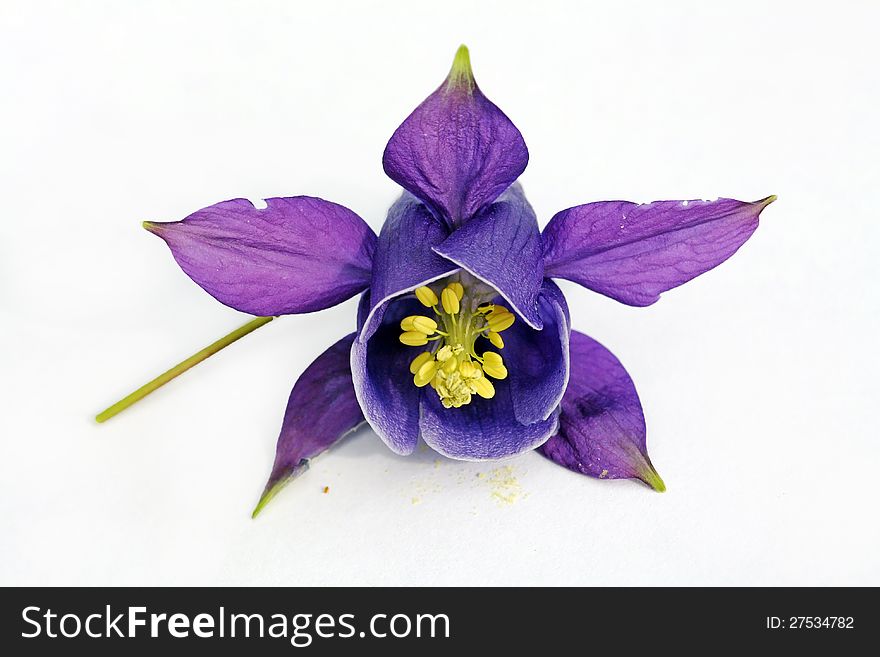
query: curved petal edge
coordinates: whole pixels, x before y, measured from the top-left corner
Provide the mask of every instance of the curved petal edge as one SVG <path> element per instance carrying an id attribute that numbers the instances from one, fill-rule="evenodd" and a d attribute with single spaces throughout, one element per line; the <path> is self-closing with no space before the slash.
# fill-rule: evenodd
<path id="1" fill-rule="evenodd" d="M 545 280 L 539 300 L 539 310 L 542 317 L 543 328 L 539 332 L 523 324 L 516 324 L 504 333 L 505 347 L 502 354 L 507 361 L 515 416 L 520 423 L 529 424 L 547 419 L 560 404 L 568 384 L 570 371 L 569 348 L 570 324 L 567 303 L 561 291 L 551 280 Z"/>
<path id="2" fill-rule="evenodd" d="M 437 395 L 427 393 L 422 396 L 420 422 L 421 435 L 425 442 L 434 450 L 449 458 L 474 461 L 502 459 L 534 449 L 542 444 L 557 431 L 559 414 L 557 409 L 546 419 L 526 426 L 516 420 L 510 386 L 507 381 L 500 381 L 495 384 L 495 396 L 489 400 L 478 398 L 459 408 L 444 409 Z"/>
<path id="3" fill-rule="evenodd" d="M 643 412 L 634 384 L 618 359 L 598 342 L 574 330 L 571 335 L 571 377 L 563 399 L 558 432 L 538 449 L 542 455 L 571 471 L 602 479 L 637 478 L 659 492 L 665 491 L 665 485 L 648 457 L 646 445 L 646 427 Z"/>
<path id="4" fill-rule="evenodd" d="M 260 499 L 252 514 L 254 518 L 284 486 L 307 469 L 309 460 L 320 454 L 362 424 L 364 417 L 355 395 L 349 361 L 355 334 L 351 333 L 337 342 L 315 359 L 297 380 L 290 394 L 277 444 L 274 464 Z"/>
<path id="5" fill-rule="evenodd" d="M 661 293 L 680 285 L 719 265 L 735 253 L 757 229 L 760 212 L 777 198 L 772 196 L 753 203 L 723 198 L 712 201 L 659 201 L 642 205 L 623 201 L 595 202 L 561 211 L 553 217 L 543 232 L 546 276 L 567 279 L 628 305 L 645 306 L 657 301 Z"/>
<path id="6" fill-rule="evenodd" d="M 514 183 L 499 199 L 433 249 L 438 254 L 494 287 L 520 316 L 534 329 L 542 328 L 542 318 L 538 308 L 538 299 L 544 277 L 541 236 L 534 211 L 526 199 L 519 183 Z"/>
<path id="7" fill-rule="evenodd" d="M 313 197 L 266 198 L 266 208 L 256 208 L 248 199 L 235 199 L 219 203 L 195 212 L 181 221 L 168 223 L 145 222 L 143 227 L 165 240 L 176 261 L 188 276 L 218 301 L 248 314 L 267 316 L 312 312 L 333 306 L 361 292 L 369 285 L 376 235 L 359 216 L 343 206 Z"/>
<path id="8" fill-rule="evenodd" d="M 474 80 L 467 49 L 463 45 L 456 55 L 451 71 L 442 85 L 413 111 L 396 130 L 387 144 L 383 157 L 383 166 L 388 176 L 410 192 L 430 205 L 433 210 L 456 227 L 462 224 L 495 199 L 525 170 L 528 160 L 528 151 L 520 132 L 503 112 L 484 96 Z"/>
<path id="9" fill-rule="evenodd" d="M 413 452 L 418 442 L 419 428 L 419 402 L 422 391 L 413 384 L 409 369 L 410 363 L 415 355 L 399 342 L 399 322 L 403 317 L 416 313 L 419 305 L 415 300 L 402 300 L 384 304 L 375 315 L 378 324 L 370 339 L 355 339 L 351 352 L 351 368 L 354 384 L 355 393 L 368 423 L 388 447 L 397 454 L 407 455 Z M 363 318 L 369 305 L 369 293 L 365 293 L 361 300 L 359 314 Z"/>
<path id="10" fill-rule="evenodd" d="M 384 309 L 393 299 L 426 284 L 454 273 L 459 267 L 435 253 L 431 248 L 448 238 L 449 229 L 443 222 L 435 217 L 423 203 L 405 191 L 391 207 L 378 239 L 374 257 L 367 311 L 362 313 L 358 325 L 358 341 L 363 342 L 370 338 L 381 323 Z"/>

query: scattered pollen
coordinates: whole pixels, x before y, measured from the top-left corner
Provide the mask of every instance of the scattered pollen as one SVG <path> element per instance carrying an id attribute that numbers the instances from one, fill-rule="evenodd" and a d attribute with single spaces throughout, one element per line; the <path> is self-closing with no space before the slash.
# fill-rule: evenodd
<path id="1" fill-rule="evenodd" d="M 322 491 L 324 494 L 328 494 L 330 490 L 329 486 L 324 486 L 322 490 Z"/>
<path id="2" fill-rule="evenodd" d="M 491 497 L 495 499 L 499 504 L 514 504 L 519 498 L 523 497 L 522 488 L 515 474 L 513 466 L 502 466 L 492 470 L 491 475 L 488 480 L 491 490 Z"/>
<path id="3" fill-rule="evenodd" d="M 599 477 L 600 479 L 604 479 L 608 475 L 608 471 L 607 469 L 603 469 L 600 474 Z"/>

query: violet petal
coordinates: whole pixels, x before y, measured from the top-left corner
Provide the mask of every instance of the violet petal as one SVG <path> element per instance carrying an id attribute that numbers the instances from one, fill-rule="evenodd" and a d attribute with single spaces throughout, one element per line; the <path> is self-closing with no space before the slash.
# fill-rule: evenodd
<path id="1" fill-rule="evenodd" d="M 484 96 L 473 78 L 467 48 L 461 47 L 458 52 L 449 75 L 442 85 L 413 111 L 392 136 L 383 154 L 383 166 L 389 177 L 427 203 L 454 227 L 459 226 L 500 195 L 524 170 L 528 161 L 528 151 L 520 132 L 502 111 Z"/>
<path id="2" fill-rule="evenodd" d="M 507 363 L 515 416 L 521 424 L 529 424 L 547 419 L 560 403 L 567 386 L 569 375 L 569 343 L 570 325 L 566 300 L 554 282 L 547 280 L 539 300 L 539 311 L 543 321 L 543 330 L 537 331 L 519 321 L 503 333 L 504 349 L 500 352 Z M 485 340 L 484 346 L 491 348 Z"/>
<path id="3" fill-rule="evenodd" d="M 434 216 L 423 203 L 405 191 L 389 210 L 387 218 L 380 232 L 373 260 L 369 311 L 359 326 L 358 341 L 366 341 L 371 337 L 382 319 L 376 317 L 377 309 L 402 293 L 410 291 L 426 283 L 448 275 L 458 270 L 458 266 L 437 255 L 431 248 L 447 238 L 449 231 L 445 224 Z"/>
<path id="4" fill-rule="evenodd" d="M 422 437 L 429 446 L 447 457 L 463 460 L 487 460 L 504 458 L 533 449 L 543 443 L 558 430 L 558 410 L 553 412 L 547 419 L 525 426 L 516 420 L 509 380 L 493 381 L 496 396 L 488 400 L 475 396 L 471 402 L 459 408 L 444 408 L 438 396 L 429 390 L 422 396 L 420 425 Z"/>
<path id="5" fill-rule="evenodd" d="M 544 276 L 541 239 L 535 214 L 525 197 L 519 184 L 515 183 L 495 202 L 466 224 L 452 233 L 446 240 L 434 248 L 435 252 L 460 266 L 497 289 L 514 310 L 535 330 L 543 325 L 537 302 Z"/>
<path id="6" fill-rule="evenodd" d="M 775 197 L 749 203 L 724 198 L 713 201 L 660 201 L 642 205 L 621 201 L 596 202 L 557 212 L 543 232 L 546 276 L 565 278 L 626 304 L 637 306 L 650 305 L 658 300 L 660 293 L 678 286 L 715 267 L 728 258 L 750 237 L 757 227 L 759 214 Z"/>
<path id="7" fill-rule="evenodd" d="M 337 342 L 315 359 L 297 380 L 289 397 L 277 444 L 274 465 L 260 500 L 254 511 L 254 516 L 289 482 L 307 469 L 309 460 L 323 452 L 362 423 L 364 418 L 355 395 L 350 367 L 350 350 L 356 334 L 352 333 Z"/>
<path id="8" fill-rule="evenodd" d="M 270 316 L 317 311 L 337 304 L 364 290 L 369 284 L 376 236 L 366 223 L 352 211 L 340 205 L 312 197 L 266 198 L 267 208 L 258 210 L 246 199 L 229 200 L 200 210 L 175 223 L 144 223 L 147 229 L 166 241 L 175 259 L 187 275 L 220 302 L 243 312 L 260 316 Z"/>
<path id="9" fill-rule="evenodd" d="M 419 352 L 403 346 L 399 340 L 400 331 L 399 322 L 405 316 L 419 313 L 423 307 L 414 299 L 404 299 L 383 304 L 373 316 L 377 319 L 377 328 L 368 340 L 355 340 L 351 353 L 351 367 L 356 395 L 366 418 L 373 429 L 393 452 L 404 455 L 412 453 L 418 441 L 419 427 L 419 401 L 421 390 L 414 385 L 409 369 L 410 363 Z M 359 314 L 363 320 L 369 305 L 369 292 L 361 298 Z"/>
<path id="10" fill-rule="evenodd" d="M 545 457 L 575 472 L 599 478 L 638 478 L 656 490 L 663 492 L 665 486 L 648 457 L 646 446 L 646 425 L 640 402 L 634 384 L 617 358 L 598 342 L 579 332 L 572 330 L 570 347 L 571 355 L 571 376 L 563 400 L 558 433 L 548 440 L 539 450 Z"/>

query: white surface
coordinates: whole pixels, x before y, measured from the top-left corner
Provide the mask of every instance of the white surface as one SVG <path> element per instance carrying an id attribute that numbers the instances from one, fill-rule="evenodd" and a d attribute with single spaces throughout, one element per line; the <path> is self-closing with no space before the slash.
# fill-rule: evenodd
<path id="1" fill-rule="evenodd" d="M 878 3 L 694 3 L 412 2 L 3 3 L 0 8 L 0 183 L 3 199 L 0 250 L 0 435 L 0 584 L 880 584 L 876 481 L 880 460 L 876 420 L 878 355 L 878 101 Z M 354 325 L 354 300 L 320 314 L 279 319 L 101 427 L 90 418 L 102 407 L 242 322 L 244 317 L 212 300 L 180 272 L 162 243 L 140 229 L 141 219 L 173 220 L 226 197 L 313 194 L 346 204 L 378 228 L 397 188 L 381 171 L 380 154 L 393 129 L 443 78 L 460 41 L 469 44 L 478 82 L 523 131 L 532 156 L 522 182 L 543 223 L 561 208 L 592 200 L 733 197 L 751 200 L 778 193 L 752 240 L 729 262 L 644 309 L 631 309 L 572 285 L 565 285 L 575 326 L 611 347 L 633 375 L 647 413 L 650 454 L 670 489 L 661 496 L 636 483 L 580 478 L 530 453 L 508 463 L 517 487 L 490 482 L 499 464 L 458 464 L 426 452 L 397 458 L 367 429 L 316 461 L 310 471 L 276 498 L 256 522 L 248 518 L 270 467 L 279 423 L 291 384 L 313 357 Z M 492 493 L 517 493 L 514 503 L 500 502 Z"/>

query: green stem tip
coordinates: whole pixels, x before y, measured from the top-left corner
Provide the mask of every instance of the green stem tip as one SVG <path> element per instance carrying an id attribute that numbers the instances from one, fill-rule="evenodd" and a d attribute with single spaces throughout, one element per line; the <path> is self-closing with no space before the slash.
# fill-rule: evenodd
<path id="1" fill-rule="evenodd" d="M 262 494 L 260 499 L 251 514 L 251 518 L 255 519 L 269 502 L 293 479 L 297 477 L 308 469 L 309 461 L 303 458 L 300 464 L 280 478 L 274 481 L 270 477 L 270 481 L 266 486 Z"/>
<path id="2" fill-rule="evenodd" d="M 475 82 L 468 49 L 465 45 L 461 45 L 455 55 L 451 69 L 447 78 L 447 90 L 460 89 L 470 92 L 475 88 Z"/>
<path id="3" fill-rule="evenodd" d="M 646 466 L 640 474 L 640 479 L 654 490 L 661 493 L 666 491 L 666 485 L 649 460 L 647 461 Z"/>
<path id="4" fill-rule="evenodd" d="M 252 320 L 184 360 L 114 404 L 104 410 L 95 417 L 97 423 L 102 423 L 111 418 L 194 366 L 208 358 L 234 342 L 273 320 L 275 317 L 258 317 Z"/>

